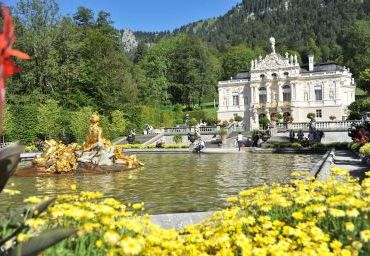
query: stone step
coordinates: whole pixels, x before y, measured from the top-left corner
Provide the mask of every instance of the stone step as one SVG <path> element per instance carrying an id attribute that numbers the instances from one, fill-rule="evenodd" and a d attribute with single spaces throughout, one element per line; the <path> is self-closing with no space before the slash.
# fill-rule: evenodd
<path id="1" fill-rule="evenodd" d="M 144 142 L 148 141 L 158 135 L 159 134 L 149 134 L 147 135 L 136 135 L 135 137 L 135 141 L 139 142 L 141 144 L 146 143 Z M 127 137 L 123 137 L 119 139 L 118 139 L 113 142 L 113 144 L 128 144 L 127 139 Z"/>
<path id="2" fill-rule="evenodd" d="M 277 143 L 290 143 L 290 138 L 286 136 L 273 136 L 269 139 L 268 139 L 266 143 L 270 144 Z"/>

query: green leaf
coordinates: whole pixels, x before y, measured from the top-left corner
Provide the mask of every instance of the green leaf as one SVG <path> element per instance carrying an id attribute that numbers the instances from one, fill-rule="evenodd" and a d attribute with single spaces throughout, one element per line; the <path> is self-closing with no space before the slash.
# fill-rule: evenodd
<path id="1" fill-rule="evenodd" d="M 42 251 L 73 235 L 77 231 L 74 229 L 56 229 L 50 230 L 44 232 L 38 236 L 30 239 L 24 243 L 20 244 L 9 252 L 8 255 L 13 256 L 32 256 L 36 255 Z"/>

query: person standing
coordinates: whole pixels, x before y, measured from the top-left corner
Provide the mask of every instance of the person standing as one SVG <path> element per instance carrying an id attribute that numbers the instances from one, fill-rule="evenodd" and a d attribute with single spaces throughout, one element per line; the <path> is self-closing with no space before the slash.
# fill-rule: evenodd
<path id="1" fill-rule="evenodd" d="M 237 136 L 238 151 L 239 149 L 239 152 L 242 145 L 243 137 L 240 131 Z"/>

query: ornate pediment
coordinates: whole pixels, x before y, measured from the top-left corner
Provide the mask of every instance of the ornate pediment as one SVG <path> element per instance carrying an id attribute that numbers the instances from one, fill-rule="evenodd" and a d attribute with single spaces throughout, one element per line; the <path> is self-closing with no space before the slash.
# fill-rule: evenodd
<path id="1" fill-rule="evenodd" d="M 298 66 L 298 62 L 295 61 L 296 57 L 291 56 L 290 58 L 284 58 L 280 55 L 274 52 L 273 52 L 269 54 L 268 54 L 263 60 L 261 56 L 260 58 L 261 59 L 252 61 L 251 71 L 252 70 L 263 70 L 274 69 Z"/>
<path id="2" fill-rule="evenodd" d="M 298 60 L 297 59 L 297 55 L 290 55 L 290 57 L 288 53 L 285 54 L 285 58 L 278 54 L 275 50 L 275 38 L 271 36 L 270 40 L 272 52 L 265 57 L 263 60 L 261 55 L 258 60 L 252 60 L 251 63 L 251 70 L 263 70 L 276 69 L 290 67 L 295 67 L 299 66 Z"/>

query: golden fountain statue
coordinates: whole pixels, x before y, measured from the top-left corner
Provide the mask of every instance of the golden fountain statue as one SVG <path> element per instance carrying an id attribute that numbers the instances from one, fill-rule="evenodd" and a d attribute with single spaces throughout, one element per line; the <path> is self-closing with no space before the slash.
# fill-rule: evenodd
<path id="1" fill-rule="evenodd" d="M 103 137 L 103 131 L 99 124 L 100 118 L 97 114 L 93 114 L 90 119 L 90 124 L 83 147 L 83 149 L 78 158 L 76 156 L 77 143 L 66 145 L 54 140 L 49 140 L 45 141 L 47 147 L 44 153 L 38 156 L 33 160 L 33 164 L 39 167 L 45 168 L 47 172 L 61 173 L 77 171 L 78 163 L 85 164 L 103 166 L 124 165 L 129 169 L 136 168 L 145 165 L 137 159 L 135 155 L 127 156 L 123 153 L 122 147 L 115 147 L 111 145 L 111 142 Z"/>
<path id="2" fill-rule="evenodd" d="M 47 147 L 44 153 L 38 156 L 33 160 L 33 164 L 44 169 L 49 172 L 58 173 L 63 173 L 75 171 L 77 170 L 77 159 L 75 155 L 75 151 L 78 145 L 74 143 L 73 144 L 65 145 L 52 139 L 50 140 L 46 140 L 45 143 Z"/>
<path id="3" fill-rule="evenodd" d="M 103 137 L 103 131 L 99 124 L 100 118 L 97 114 L 93 114 L 90 119 L 90 124 L 83 148 L 83 151 L 81 155 L 78 159 L 78 162 L 95 164 L 101 166 L 109 166 L 117 164 L 122 164 L 126 165 L 130 169 L 145 165 L 137 159 L 135 155 L 129 156 L 124 155 L 121 147 L 115 147 L 111 145 L 111 142 Z"/>

